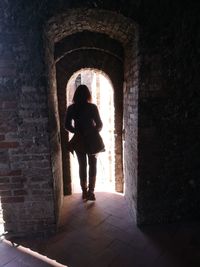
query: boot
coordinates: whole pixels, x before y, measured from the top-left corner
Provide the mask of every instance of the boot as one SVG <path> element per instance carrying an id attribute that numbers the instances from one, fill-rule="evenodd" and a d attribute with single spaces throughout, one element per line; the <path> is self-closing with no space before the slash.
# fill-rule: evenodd
<path id="1" fill-rule="evenodd" d="M 89 177 L 89 189 L 87 195 L 87 200 L 91 200 L 94 201 L 96 200 L 94 192 L 95 185 L 96 181 L 96 177 Z"/>
<path id="2" fill-rule="evenodd" d="M 82 193 L 82 197 L 83 201 L 85 199 L 87 199 L 87 185 L 86 180 L 82 181 L 81 182 Z"/>

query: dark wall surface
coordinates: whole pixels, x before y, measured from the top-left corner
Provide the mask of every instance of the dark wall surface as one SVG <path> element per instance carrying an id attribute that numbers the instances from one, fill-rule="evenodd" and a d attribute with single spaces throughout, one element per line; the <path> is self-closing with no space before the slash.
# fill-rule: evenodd
<path id="1" fill-rule="evenodd" d="M 140 60 L 139 83 L 138 130 L 138 167 L 137 190 L 137 219 L 139 224 L 199 219 L 200 215 L 200 199 L 199 194 L 200 188 L 200 164 L 199 160 L 200 142 L 199 132 L 200 128 L 199 57 L 200 38 L 199 3 L 195 1 L 110 1 L 106 0 L 90 1 L 83 0 L 79 1 L 23 1 L 6 1 L 2 0 L 0 4 L 0 105 L 1 112 L 0 123 L 0 193 L 4 207 L 4 216 L 6 220 L 8 230 L 14 228 L 16 232 L 45 230 L 47 224 L 55 227 L 55 218 L 53 186 L 53 173 L 50 157 L 50 149 L 48 131 L 49 118 L 47 96 L 48 82 L 44 57 L 45 49 L 43 39 L 43 31 L 45 23 L 52 17 L 70 8 L 85 8 L 106 9 L 131 18 L 139 24 L 139 49 Z"/>
<path id="2" fill-rule="evenodd" d="M 146 10 L 146 19 L 150 15 L 141 31 L 140 42 L 140 48 L 142 56 L 140 73 L 142 82 L 140 90 L 139 105 L 139 166 L 138 189 L 140 197 L 138 210 L 141 216 L 141 222 L 145 221 L 146 213 L 152 214 L 150 221 L 170 221 L 195 219 L 199 219 L 199 177 L 200 173 L 199 164 L 200 139 L 199 134 L 200 125 L 199 100 L 200 100 L 198 71 L 199 67 L 198 59 L 199 51 L 198 47 L 200 39 L 199 30 L 198 5 L 194 3 L 181 3 L 175 2 L 175 3 L 162 6 L 158 9 L 155 5 L 150 12 Z M 153 20 L 151 14 L 155 15 Z"/>

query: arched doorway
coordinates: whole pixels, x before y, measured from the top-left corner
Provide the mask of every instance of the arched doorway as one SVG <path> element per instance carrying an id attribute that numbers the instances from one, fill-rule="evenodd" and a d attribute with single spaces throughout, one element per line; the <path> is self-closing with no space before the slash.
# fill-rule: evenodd
<path id="1" fill-rule="evenodd" d="M 101 50 L 96 50 L 87 48 L 87 49 L 76 50 L 67 54 L 58 61 L 56 65 L 57 94 L 58 100 L 59 117 L 61 123 L 60 125 L 61 137 L 62 159 L 62 167 L 64 183 L 64 191 L 65 195 L 71 194 L 72 190 L 70 167 L 70 162 L 69 153 L 66 149 L 66 143 L 69 138 L 68 134 L 64 128 L 64 121 L 67 104 L 66 91 L 67 84 L 73 74 L 77 72 L 78 70 L 86 68 L 99 70 L 107 75 L 110 79 L 113 85 L 114 116 L 115 126 L 115 132 L 114 136 L 115 140 L 115 191 L 122 193 L 123 191 L 123 186 L 124 182 L 122 166 L 122 136 L 123 114 L 123 57 L 116 56 Z M 104 35 L 97 36 L 110 45 L 113 44 L 121 52 L 121 46 L 117 41 L 109 39 Z M 84 33 L 84 36 L 92 36 L 91 42 L 95 38 L 96 34 L 94 33 Z M 78 34 L 79 38 L 82 34 Z M 71 41 L 72 36 L 69 36 Z"/>
<path id="2" fill-rule="evenodd" d="M 72 98 L 77 86 L 80 84 L 86 84 L 91 92 L 92 98 L 92 102 L 96 104 L 98 107 L 103 124 L 103 128 L 101 132 L 101 135 L 105 143 L 106 151 L 98 154 L 98 167 L 96 189 L 98 191 L 114 191 L 115 187 L 115 138 L 114 134 L 115 130 L 114 119 L 114 100 L 113 87 L 111 82 L 107 75 L 101 71 L 94 69 L 81 69 L 72 75 L 72 76 L 68 82 L 66 91 L 67 105 L 68 107 L 72 102 Z M 72 192 L 80 192 L 79 180 L 78 169 L 78 165 L 77 160 L 75 155 L 70 154 L 70 172 L 72 184 Z"/>
<path id="3" fill-rule="evenodd" d="M 59 133 L 52 127 L 50 134 L 53 164 L 55 188 L 55 198 L 62 201 L 61 187 L 66 195 L 71 194 L 71 186 L 69 157 L 65 147 L 68 136 L 65 131 L 63 123 L 67 104 L 66 93 L 66 87 L 69 80 L 74 73 L 83 68 L 91 68 L 100 70 L 110 76 L 114 89 L 114 100 L 115 112 L 114 116 L 115 124 L 115 162 L 115 175 L 116 179 L 115 190 L 118 192 L 123 192 L 124 184 L 126 185 L 125 196 L 134 212 L 137 208 L 137 135 L 138 125 L 137 121 L 138 113 L 138 90 L 139 86 L 138 77 L 139 71 L 137 41 L 137 25 L 131 20 L 118 14 L 103 10 L 99 11 L 90 9 L 88 11 L 86 22 L 84 17 L 75 16 L 77 10 L 69 10 L 61 17 L 53 17 L 46 29 L 48 41 L 49 40 L 47 53 L 49 66 L 50 86 L 49 102 L 54 112 L 49 113 L 54 117 L 58 115 L 55 119 L 58 125 Z M 122 125 L 125 129 L 124 135 L 125 139 L 124 146 L 122 146 Z M 55 156 L 55 147 L 58 147 L 59 157 Z M 71 23 L 73 17 L 76 17 L 73 28 Z M 60 162 L 60 154 L 62 158 L 62 166 L 59 166 Z M 57 83 L 54 83 L 52 77 L 55 77 Z M 122 154 L 124 147 L 124 164 Z M 64 179 L 64 187 L 63 187 L 63 177 Z M 122 23 L 124 27 L 121 27 Z"/>

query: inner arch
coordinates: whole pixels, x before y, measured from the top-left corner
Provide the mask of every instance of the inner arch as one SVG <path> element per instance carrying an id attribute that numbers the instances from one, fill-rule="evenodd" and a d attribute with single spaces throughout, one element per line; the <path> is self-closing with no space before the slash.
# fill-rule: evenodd
<path id="1" fill-rule="evenodd" d="M 124 46 L 128 43 L 132 41 L 135 36 L 136 30 L 136 23 L 133 23 L 132 19 L 108 10 L 86 9 L 77 8 L 75 9 L 69 9 L 65 11 L 65 13 L 59 15 L 51 18 L 46 25 L 45 31 L 48 37 L 55 43 L 59 42 L 62 39 L 69 35 L 87 30 L 88 31 L 102 33 L 107 34 L 111 38 L 119 41 Z"/>

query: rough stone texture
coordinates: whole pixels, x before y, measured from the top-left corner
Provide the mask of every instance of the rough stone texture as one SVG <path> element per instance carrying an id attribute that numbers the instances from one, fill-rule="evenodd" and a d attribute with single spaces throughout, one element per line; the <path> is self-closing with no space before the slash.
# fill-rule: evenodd
<path id="1" fill-rule="evenodd" d="M 139 81 L 139 74 L 140 60 L 138 48 L 138 33 L 136 30 L 135 36 L 135 40 L 125 48 L 125 58 L 124 69 L 125 73 L 124 86 L 124 120 L 123 130 L 124 156 L 123 154 L 124 162 L 125 192 L 125 196 L 129 205 L 130 206 L 135 218 L 137 218 L 137 190 L 138 168 L 138 103 Z"/>
<path id="2" fill-rule="evenodd" d="M 199 52 L 197 46 L 200 40 L 198 31 L 199 27 L 199 22 L 198 15 L 199 5 L 192 3 L 185 3 L 179 4 L 175 2 L 173 5 L 164 6 L 159 8 L 158 18 L 160 22 L 158 25 L 151 17 L 146 21 L 145 26 L 141 32 L 140 43 L 140 47 L 142 56 L 141 63 L 141 84 L 139 100 L 139 145 L 138 204 L 138 219 L 140 223 L 150 223 L 183 220 L 199 219 L 199 165 L 199 115 L 199 97 L 197 69 L 199 65 L 197 58 Z M 151 6 L 152 13 L 156 13 L 156 8 Z"/>
<path id="3" fill-rule="evenodd" d="M 6 229 L 16 232 L 32 232 L 55 228 L 55 214 L 59 215 L 59 208 L 62 203 L 62 174 L 60 136 L 60 124 L 58 118 L 59 99 L 56 93 L 56 75 L 53 54 L 53 42 L 57 42 L 68 35 L 87 30 L 105 34 L 121 43 L 125 53 L 125 67 L 118 58 L 99 51 L 93 51 L 94 58 L 89 64 L 103 69 L 116 82 L 116 87 L 121 88 L 121 78 L 115 76 L 121 72 L 120 68 L 124 67 L 126 80 L 124 101 L 127 105 L 124 109 L 125 141 L 124 161 L 127 185 L 127 199 L 136 212 L 137 220 L 139 224 L 199 219 L 200 215 L 199 179 L 200 173 L 199 155 L 200 147 L 199 133 L 200 109 L 199 103 L 200 97 L 198 88 L 199 82 L 199 3 L 194 1 L 162 1 L 155 0 L 111 1 L 105 0 L 46 1 L 2 0 L 0 4 L 0 154 L 1 162 L 0 191 L 3 213 L 6 223 Z M 84 50 L 85 55 L 80 50 L 69 57 L 78 61 L 72 65 L 65 61 L 69 75 L 78 69 L 84 67 L 83 60 L 88 51 Z M 135 35 L 135 25 L 133 21 L 139 24 L 138 41 L 139 58 L 135 57 L 129 46 Z M 118 63 L 113 70 L 107 71 L 111 58 Z M 120 106 L 122 96 L 115 99 Z M 95 58 L 105 60 L 95 64 Z M 43 37 L 46 30 L 47 36 Z M 46 49 L 46 60 L 44 55 Z"/>
<path id="4" fill-rule="evenodd" d="M 44 231 L 53 230 L 55 226 L 54 204 L 52 190 L 53 186 L 52 173 L 50 165 L 49 140 L 48 131 L 48 112 L 46 92 L 46 84 L 43 59 L 42 44 L 42 36 L 40 32 L 32 27 L 28 28 L 16 24 L 12 15 L 12 6 L 3 0 L 1 8 L 1 20 L 4 18 L 0 34 L 2 37 L 0 42 L 1 52 L 0 85 L 1 112 L 0 131 L 2 138 L 0 145 L 0 152 L 3 157 L 1 163 L 0 178 L 1 176 L 0 189 L 1 201 L 5 223 L 5 230 L 19 234 L 25 232 Z"/>
<path id="5" fill-rule="evenodd" d="M 120 43 L 125 44 L 131 41 L 133 36 L 129 33 L 133 33 L 135 29 L 131 19 L 124 17 L 125 16 L 110 11 L 93 9 L 80 9 L 75 9 L 67 10 L 64 14 L 60 14 L 56 16 L 49 20 L 45 30 L 50 38 L 56 43 L 62 39 L 66 36 L 71 35 L 75 33 L 85 31 L 85 30 L 93 32 L 105 33 L 111 38 L 119 41 Z"/>
<path id="6" fill-rule="evenodd" d="M 138 178 L 141 182 L 138 189 L 138 193 L 141 198 L 139 209 L 140 218 L 141 222 L 159 222 L 195 219 L 199 219 L 199 166 L 199 108 L 197 103 L 199 102 L 199 92 L 197 88 L 197 71 L 198 65 L 196 56 L 199 52 L 197 48 L 200 39 L 198 34 L 199 24 L 197 17 L 198 5 L 175 5 L 165 10 L 160 9 L 161 24 L 155 28 L 157 33 L 155 36 L 152 35 L 147 52 L 145 41 L 149 40 L 152 25 L 148 25 L 142 35 L 141 47 L 143 51 L 142 74 L 141 78 L 143 82 L 141 89 L 140 114 L 141 118 L 139 128 L 141 128 L 141 132 L 139 144 L 141 151 L 138 159 L 142 159 L 146 155 L 145 160 L 140 161 L 141 164 L 139 177 L 143 177 L 142 179 Z M 149 217 L 146 221 L 146 213 L 149 212 Z M 146 72 L 151 73 L 150 77 L 147 76 Z"/>
<path id="7" fill-rule="evenodd" d="M 122 47 L 120 43 L 111 38 L 107 36 L 107 33 L 105 34 L 95 32 L 91 32 L 87 30 L 85 30 L 74 34 L 68 35 L 59 42 L 55 43 L 55 61 L 57 62 L 63 57 L 70 53 L 73 53 L 74 51 L 83 50 L 94 50 L 99 51 L 110 54 L 111 55 L 118 58 L 119 60 L 123 61 L 124 55 L 123 47 Z"/>
<path id="8" fill-rule="evenodd" d="M 62 156 L 61 141 L 60 128 L 59 111 L 58 102 L 58 98 L 56 88 L 56 71 L 53 53 L 54 49 L 54 44 L 45 38 L 46 37 L 44 34 L 45 59 L 45 62 L 47 67 L 46 74 L 48 78 L 47 97 L 48 104 L 49 118 L 49 129 L 48 129 L 50 148 L 50 160 L 53 178 L 53 191 L 55 210 L 56 221 L 60 220 L 59 219 L 60 207 L 61 209 L 63 198 L 63 179 Z"/>

